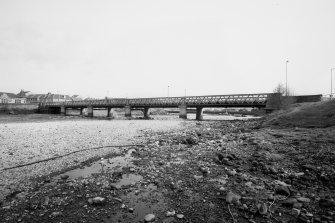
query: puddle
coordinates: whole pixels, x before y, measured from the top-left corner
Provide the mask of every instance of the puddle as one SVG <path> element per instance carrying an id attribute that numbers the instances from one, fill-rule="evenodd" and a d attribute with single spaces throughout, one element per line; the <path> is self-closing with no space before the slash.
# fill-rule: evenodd
<path id="1" fill-rule="evenodd" d="M 130 167 L 134 167 L 132 160 L 135 158 L 131 156 L 131 155 L 133 151 L 137 151 L 134 149 L 130 149 L 125 156 L 119 156 L 107 159 L 104 159 L 102 163 L 101 160 L 100 160 L 93 163 L 89 166 L 87 166 L 75 169 L 65 172 L 60 175 L 53 178 L 51 182 L 55 182 L 62 179 L 60 177 L 65 175 L 69 176 L 68 179 L 76 179 L 82 177 L 86 177 L 95 174 L 111 172 L 115 172 L 122 171 L 123 168 Z M 135 180 L 139 177 L 129 176 L 125 176 L 123 183 L 126 184 L 126 182 L 131 182 Z M 128 174 L 131 175 L 135 175 L 133 174 Z"/>
<path id="2" fill-rule="evenodd" d="M 147 187 L 138 189 L 131 192 L 121 197 L 124 202 L 122 203 L 126 205 L 126 207 L 122 209 L 120 203 L 120 209 L 113 213 L 109 213 L 109 217 L 104 219 L 103 223 L 126 222 L 143 222 L 145 215 L 152 213 L 158 216 L 162 215 L 166 210 L 167 206 L 165 202 L 164 203 L 164 198 L 162 194 L 158 191 L 156 186 L 150 183 Z M 129 212 L 129 208 L 133 208 L 133 212 Z"/>
<path id="3" fill-rule="evenodd" d="M 121 179 L 116 183 L 111 184 L 117 188 L 121 188 L 123 186 L 134 185 L 138 182 L 144 179 L 143 178 L 143 177 L 139 175 L 133 174 L 123 174 Z"/>

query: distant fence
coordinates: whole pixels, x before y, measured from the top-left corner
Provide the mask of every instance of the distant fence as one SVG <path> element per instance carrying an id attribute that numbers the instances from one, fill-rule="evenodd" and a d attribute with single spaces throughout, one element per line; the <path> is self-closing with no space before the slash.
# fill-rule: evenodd
<path id="1" fill-rule="evenodd" d="M 299 103 L 316 102 L 320 102 L 322 99 L 322 95 L 320 94 L 318 95 L 310 95 L 292 96 L 282 96 L 281 99 L 281 108 L 286 108 L 292 104 Z"/>
<path id="2" fill-rule="evenodd" d="M 296 102 L 294 103 L 298 103 L 311 102 L 317 102 L 321 101 L 322 97 L 322 95 L 320 94 L 318 95 L 309 95 L 295 96 L 295 98 Z"/>
<path id="3" fill-rule="evenodd" d="M 0 104 L 0 113 L 4 114 L 15 113 L 20 113 L 18 114 L 24 113 L 22 114 L 29 113 L 34 113 L 38 111 L 39 104 L 23 104 L 7 103 L 5 104 Z"/>
<path id="4" fill-rule="evenodd" d="M 320 95 L 309 95 L 293 96 L 283 96 L 283 98 L 284 100 L 288 100 L 294 103 L 298 103 L 313 102 L 318 102 L 322 100 L 322 94 L 318 94 Z"/>

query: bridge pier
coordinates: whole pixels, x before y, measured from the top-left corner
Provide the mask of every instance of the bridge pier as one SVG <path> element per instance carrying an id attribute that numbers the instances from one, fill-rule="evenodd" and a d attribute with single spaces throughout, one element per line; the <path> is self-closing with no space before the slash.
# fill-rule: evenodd
<path id="1" fill-rule="evenodd" d="M 113 117 L 113 114 L 111 112 L 112 108 L 107 108 L 107 117 Z"/>
<path id="2" fill-rule="evenodd" d="M 196 120 L 201 121 L 203 120 L 203 108 L 201 107 L 197 107 L 196 110 Z"/>
<path id="3" fill-rule="evenodd" d="M 61 106 L 61 112 L 60 110 L 61 115 L 66 115 L 66 110 L 65 106 Z"/>
<path id="4" fill-rule="evenodd" d="M 186 119 L 187 119 L 187 106 L 185 105 L 180 105 L 179 108 L 179 118 Z"/>
<path id="5" fill-rule="evenodd" d="M 144 115 L 144 119 L 149 119 L 150 117 L 150 108 L 146 107 L 145 107 L 143 111 Z"/>
<path id="6" fill-rule="evenodd" d="M 131 107 L 128 105 L 126 105 L 125 108 L 125 117 L 131 117 Z"/>
<path id="7" fill-rule="evenodd" d="M 84 108 L 80 108 L 80 116 L 84 115 L 83 114 L 83 112 Z"/>
<path id="8" fill-rule="evenodd" d="M 93 107 L 92 106 L 88 106 L 87 108 L 88 112 L 88 117 L 93 117 Z"/>

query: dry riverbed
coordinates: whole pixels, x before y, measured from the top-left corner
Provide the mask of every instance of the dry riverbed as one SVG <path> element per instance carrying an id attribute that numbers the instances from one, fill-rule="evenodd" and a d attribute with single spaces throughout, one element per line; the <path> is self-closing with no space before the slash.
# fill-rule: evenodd
<path id="1" fill-rule="evenodd" d="M 261 120 L 247 121 L 185 121 L 150 120 L 112 121 L 73 121 L 60 122 L 30 123 L 24 128 L 18 127 L 23 123 L 12 123 L 0 129 L 11 128 L 11 134 L 28 135 L 22 143 L 16 144 L 5 151 L 3 168 L 54 156 L 53 151 L 57 150 L 58 155 L 80 149 L 114 144 L 139 144 L 132 146 L 115 149 L 107 148 L 89 151 L 25 167 L 0 172 L 2 179 L 6 179 L 5 184 L 10 193 L 2 202 L 0 210 L 0 222 L 142 222 L 146 221 L 160 222 L 335 222 L 335 208 L 334 194 L 335 190 L 334 142 L 335 128 L 284 128 L 260 127 Z M 12 188 L 7 182 L 13 182 L 19 174 L 36 179 L 30 183 L 20 182 L 21 187 Z M 42 142 L 31 145 L 34 140 L 23 143 L 31 134 L 38 134 Z M 21 153 L 19 149 L 12 151 L 13 155 L 5 154 L 16 148 L 27 149 L 21 161 L 15 160 Z M 36 152 L 41 156 L 32 155 L 29 159 L 32 148 L 38 148 L 44 144 L 49 145 Z M 52 145 L 58 137 L 61 144 Z M 69 132 L 60 137 L 61 130 Z M 44 131 L 36 131 L 42 128 L 39 124 L 43 126 Z M 34 170 L 40 170 L 39 174 L 35 174 Z M 79 125 L 70 131 L 74 125 Z"/>

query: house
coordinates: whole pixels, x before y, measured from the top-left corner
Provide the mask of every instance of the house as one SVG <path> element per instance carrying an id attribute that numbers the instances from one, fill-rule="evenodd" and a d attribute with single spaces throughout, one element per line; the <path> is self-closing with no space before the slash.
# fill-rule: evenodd
<path id="1" fill-rule="evenodd" d="M 16 94 L 12 93 L 2 92 L 0 92 L 0 103 L 2 104 L 6 104 L 11 103 L 9 104 L 15 103 L 17 104 L 26 103 L 26 99 L 25 97 L 21 97 Z"/>
<path id="2" fill-rule="evenodd" d="M 61 102 L 72 101 L 71 97 L 67 95 L 53 94 L 49 92 L 46 96 L 45 94 L 41 99 L 41 102 Z"/>
<path id="3" fill-rule="evenodd" d="M 82 101 L 83 100 L 81 96 L 77 95 L 73 95 L 71 98 L 72 101 Z"/>
<path id="4" fill-rule="evenodd" d="M 45 97 L 45 94 L 29 94 L 28 96 L 27 94 L 26 100 L 27 98 L 27 103 L 39 103 L 43 101 L 42 99 Z"/>

